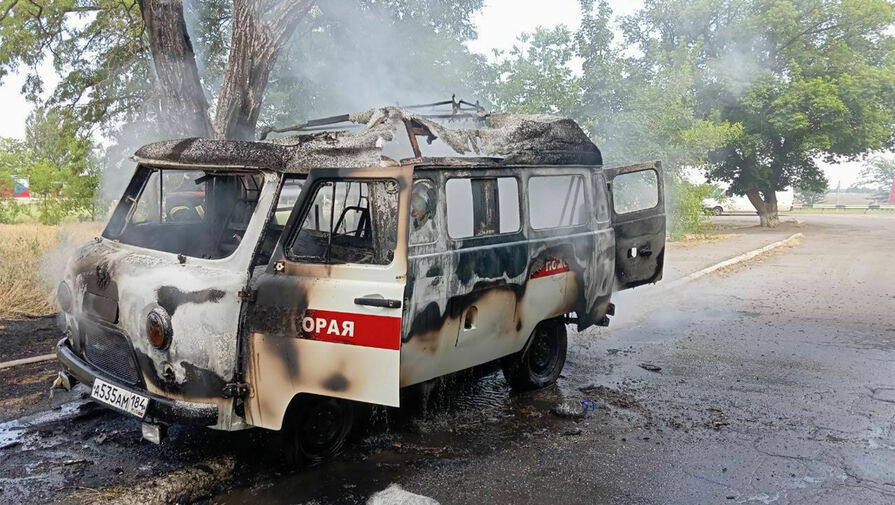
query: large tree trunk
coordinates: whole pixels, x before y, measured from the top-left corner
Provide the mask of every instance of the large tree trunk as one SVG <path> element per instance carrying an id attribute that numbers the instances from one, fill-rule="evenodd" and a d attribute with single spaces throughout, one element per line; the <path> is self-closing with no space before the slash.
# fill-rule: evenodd
<path id="1" fill-rule="evenodd" d="M 761 192 L 758 190 L 753 190 L 746 193 L 746 195 L 757 211 L 760 219 L 760 223 L 762 227 L 767 227 L 772 228 L 776 227 L 779 223 L 778 209 L 776 195 L 775 191 L 767 191 Z"/>
<path id="2" fill-rule="evenodd" d="M 234 7 L 230 55 L 218 99 L 215 120 L 215 137 L 220 138 L 249 140 L 254 138 L 256 126 L 261 108 L 264 91 L 268 83 L 269 76 L 278 55 L 300 20 L 314 6 L 315 0 L 234 0 Z"/>
<path id="3" fill-rule="evenodd" d="M 185 137 L 195 136 L 206 137 L 211 135 L 212 128 L 208 112 L 208 105 L 198 73 L 193 49 L 184 18 L 182 0 L 138 0 L 149 41 L 156 73 L 158 90 L 160 94 L 160 118 L 166 135 Z"/>

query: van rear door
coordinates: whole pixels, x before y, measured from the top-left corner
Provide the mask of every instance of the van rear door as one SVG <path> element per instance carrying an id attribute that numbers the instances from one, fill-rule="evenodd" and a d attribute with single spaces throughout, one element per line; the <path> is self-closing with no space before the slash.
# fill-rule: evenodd
<path id="1" fill-rule="evenodd" d="M 616 278 L 616 289 L 620 290 L 656 282 L 662 278 L 663 271 L 666 224 L 662 171 L 660 161 L 605 170 L 608 181 L 612 213 L 612 226 L 615 232 Z"/>
<path id="2" fill-rule="evenodd" d="M 253 425 L 279 430 L 286 408 L 297 394 L 311 394 L 392 406 L 399 404 L 399 382 L 402 310 L 407 270 L 408 203 L 412 173 L 410 166 L 353 169 L 318 169 L 310 174 L 267 269 L 252 279 L 252 301 L 247 311 L 245 325 L 248 334 L 247 373 L 252 392 L 246 403 L 247 420 Z"/>

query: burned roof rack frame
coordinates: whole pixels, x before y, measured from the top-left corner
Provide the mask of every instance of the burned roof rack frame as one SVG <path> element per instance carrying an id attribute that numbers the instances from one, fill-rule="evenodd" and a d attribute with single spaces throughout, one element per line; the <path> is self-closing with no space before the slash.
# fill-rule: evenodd
<path id="1" fill-rule="evenodd" d="M 429 119 L 471 119 L 483 122 L 487 120 L 488 115 L 486 109 L 480 105 L 478 99 L 474 104 L 463 99 L 457 100 L 455 94 L 448 100 L 430 103 L 405 106 L 400 106 L 404 109 L 418 111 L 424 109 L 429 109 L 446 105 L 451 105 L 451 113 L 419 113 L 418 116 Z M 322 131 L 331 129 L 327 127 L 344 123 L 350 123 L 339 128 L 349 128 L 362 126 L 352 121 L 349 113 L 334 116 L 313 119 L 301 124 L 280 128 L 266 127 L 262 128 L 259 138 L 261 141 L 266 140 L 270 133 L 277 133 L 317 131 Z M 419 127 L 418 123 L 414 128 Z M 408 129 L 412 128 L 408 124 Z"/>

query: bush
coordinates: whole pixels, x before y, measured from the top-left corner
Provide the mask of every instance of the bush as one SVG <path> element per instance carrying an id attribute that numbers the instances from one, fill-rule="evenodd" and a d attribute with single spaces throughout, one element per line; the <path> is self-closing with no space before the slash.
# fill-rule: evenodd
<path id="1" fill-rule="evenodd" d="M 666 200 L 667 230 L 672 239 L 679 239 L 688 234 L 706 234 L 711 227 L 711 223 L 706 212 L 703 200 L 712 196 L 713 186 L 709 184 L 696 185 L 671 174 L 666 174 Z"/>
<path id="2" fill-rule="evenodd" d="M 24 213 L 24 206 L 15 201 L 13 198 L 4 197 L 0 197 L 0 224 L 10 224 L 15 222 L 17 218 Z"/>

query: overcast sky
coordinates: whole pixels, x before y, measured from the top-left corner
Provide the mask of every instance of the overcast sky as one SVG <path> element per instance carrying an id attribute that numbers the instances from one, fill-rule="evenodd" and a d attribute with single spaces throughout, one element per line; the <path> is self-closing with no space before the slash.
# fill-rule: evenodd
<path id="1" fill-rule="evenodd" d="M 580 11 L 577 0 L 485 0 L 485 7 L 473 17 L 479 32 L 478 39 L 467 44 L 472 51 L 490 56 L 493 49 L 510 50 L 520 33 L 532 31 L 539 26 L 551 27 L 563 24 L 573 29 L 580 24 Z M 24 74 L 12 74 L 3 78 L 3 83 L 0 87 L 0 101 L 3 105 L 3 119 L 0 123 L 0 136 L 23 138 L 25 121 L 32 108 L 21 95 L 20 91 L 24 81 Z M 825 168 L 832 189 L 840 182 L 844 188 L 856 181 L 859 164 L 845 164 Z M 609 0 L 610 5 L 616 15 L 630 14 L 642 5 L 642 0 Z M 50 87 L 55 84 L 51 66 L 46 62 L 43 73 Z"/>

